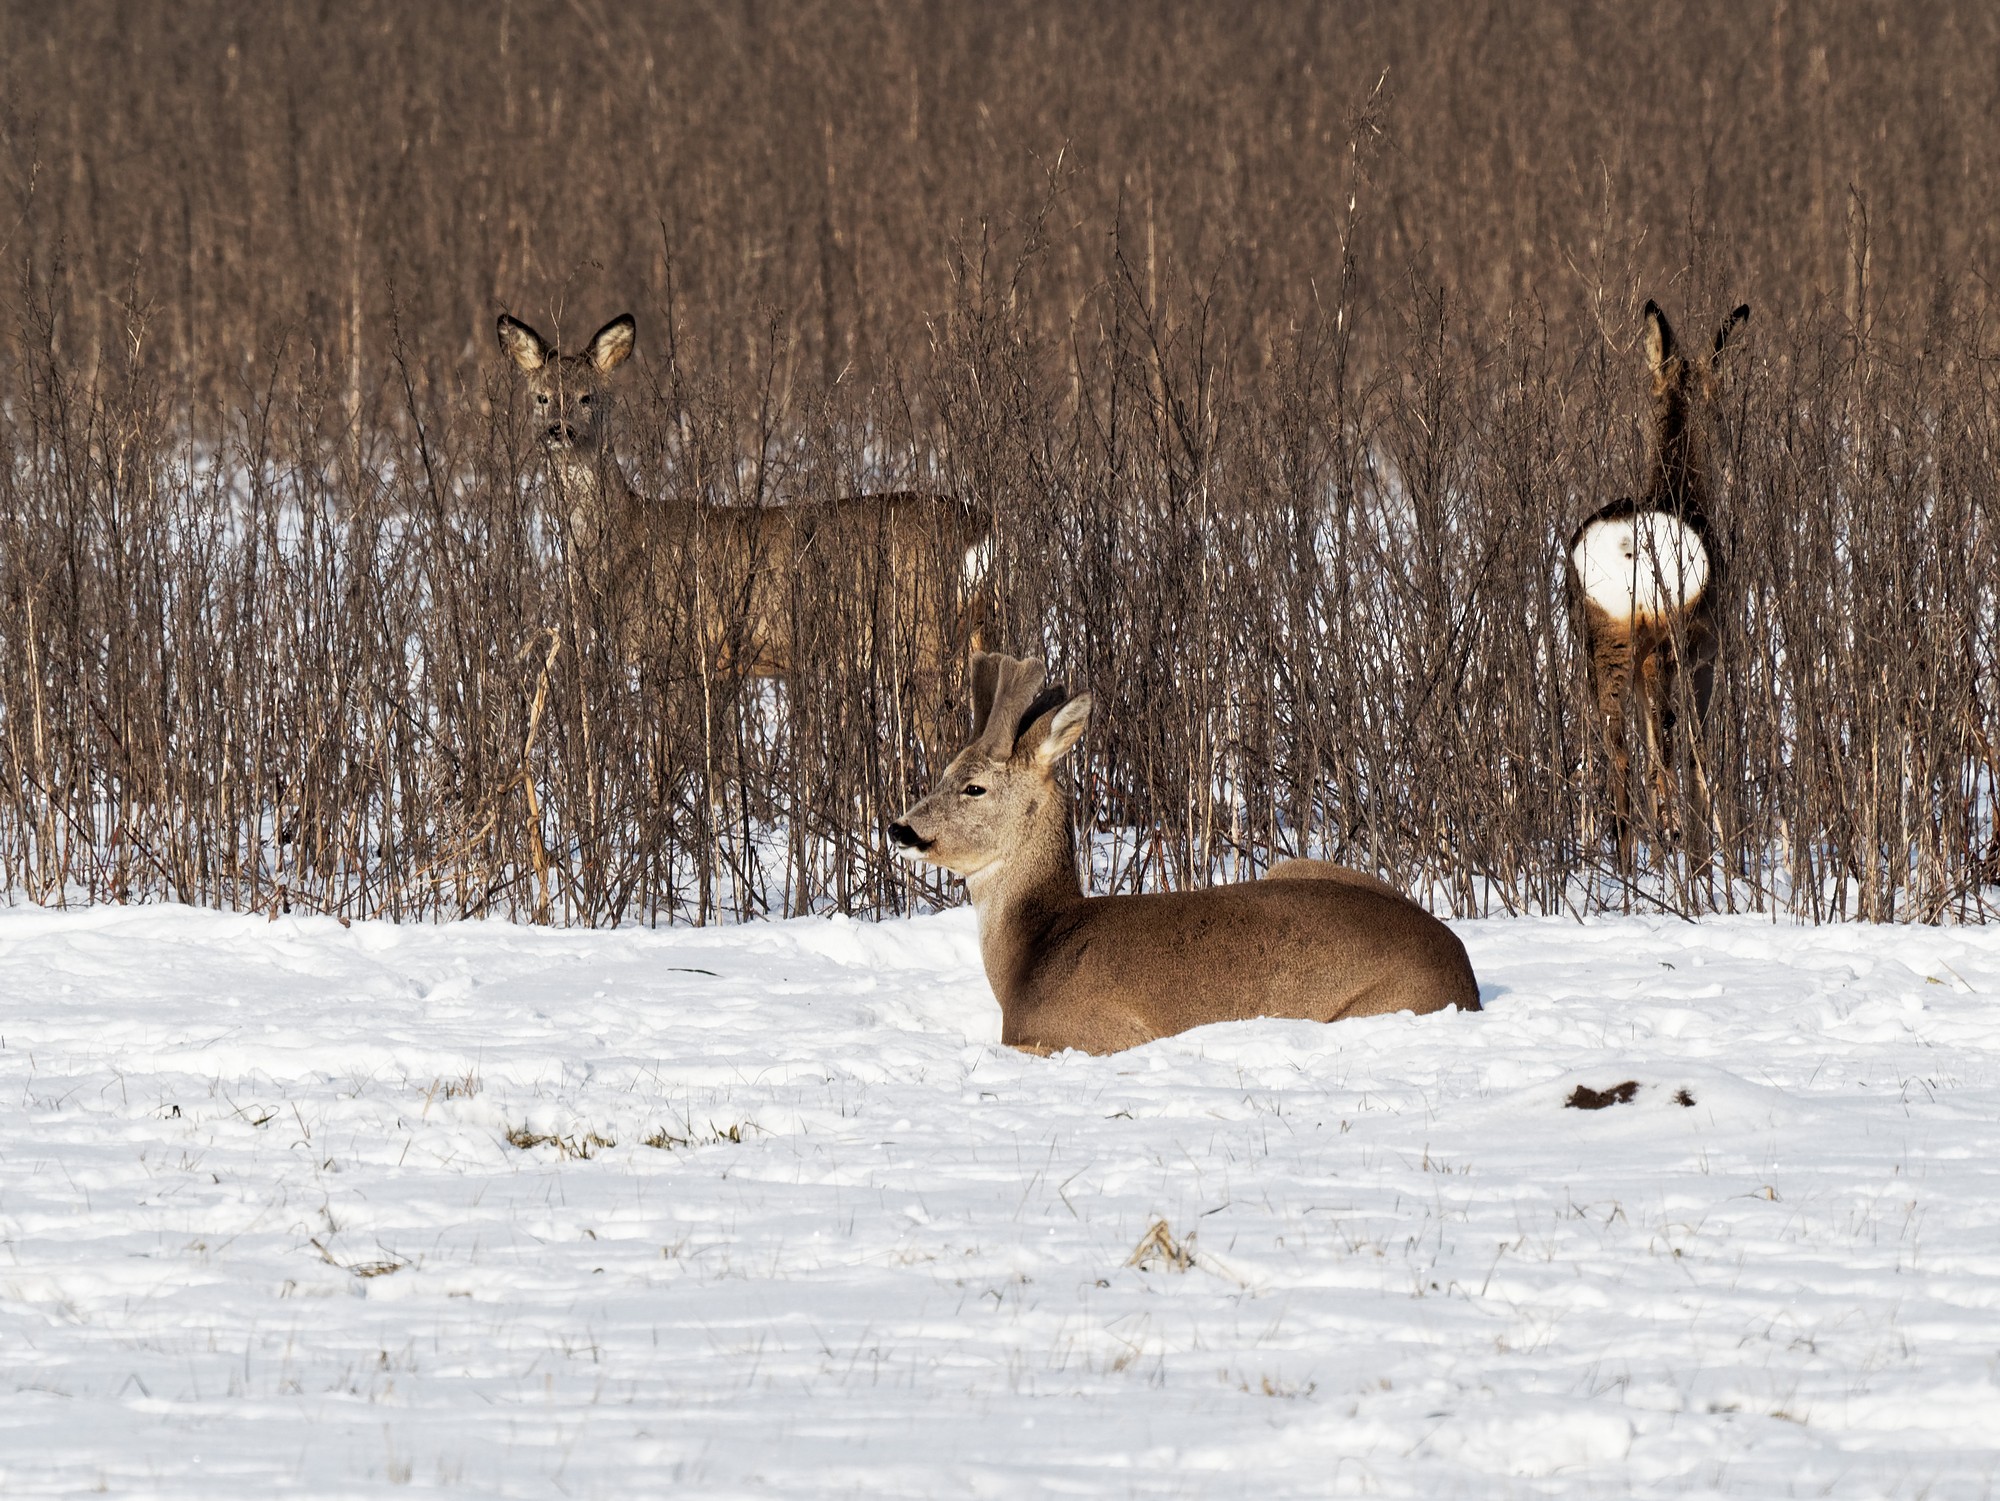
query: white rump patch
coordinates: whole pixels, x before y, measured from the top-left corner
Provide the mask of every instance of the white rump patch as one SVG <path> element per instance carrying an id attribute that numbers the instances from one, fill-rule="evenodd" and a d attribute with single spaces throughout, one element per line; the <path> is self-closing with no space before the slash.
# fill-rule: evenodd
<path id="1" fill-rule="evenodd" d="M 1600 520 L 1589 525 L 1577 541 L 1571 556 L 1586 599 L 1617 620 L 1656 619 L 1688 607 L 1698 599 L 1709 580 L 1709 554 L 1697 533 L 1688 524 L 1665 512 L 1651 511 Z"/>
<path id="2" fill-rule="evenodd" d="M 966 547 L 963 557 L 963 564 L 965 581 L 968 587 L 977 588 L 987 581 L 994 558 L 994 541 L 990 536 Z"/>

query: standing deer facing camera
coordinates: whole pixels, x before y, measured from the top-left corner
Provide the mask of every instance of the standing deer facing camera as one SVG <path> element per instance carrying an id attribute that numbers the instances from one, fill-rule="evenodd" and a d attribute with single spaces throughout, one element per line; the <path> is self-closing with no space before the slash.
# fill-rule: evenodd
<path id="1" fill-rule="evenodd" d="M 1570 539 L 1567 557 L 1568 590 L 1578 615 L 1608 758 L 1613 821 L 1622 865 L 1630 866 L 1632 850 L 1630 715 L 1636 706 L 1647 745 L 1655 826 L 1671 838 L 1679 833 L 1676 719 L 1680 673 L 1687 672 L 1694 723 L 1689 727 L 1688 749 L 1705 821 L 1708 801 L 1699 748 L 1719 664 L 1719 623 L 1726 559 L 1709 512 L 1711 438 L 1721 359 L 1732 333 L 1749 317 L 1750 307 L 1741 304 L 1723 321 L 1706 356 L 1690 361 L 1657 304 L 1649 300 L 1644 309 L 1644 348 L 1652 379 L 1653 433 L 1650 482 L 1642 497 L 1616 500 L 1587 518 Z"/>
<path id="2" fill-rule="evenodd" d="M 942 497 L 905 492 L 849 496 L 824 505 L 720 506 L 686 499 L 648 500 L 632 489 L 612 449 L 614 395 L 608 383 L 636 345 L 636 321 L 627 313 L 604 325 L 579 353 L 563 353 L 527 324 L 504 314 L 497 321 L 498 342 L 527 385 L 565 529 L 570 563 L 611 606 L 624 647 L 636 651 L 653 642 L 680 572 L 698 565 L 698 644 L 709 665 L 741 677 L 781 677 L 793 668 L 792 593 L 807 560 L 850 559 L 867 573 L 863 582 L 890 597 L 920 673 L 937 675 L 965 649 L 993 551 L 991 516 L 984 508 Z"/>
<path id="3" fill-rule="evenodd" d="M 947 767 L 935 789 L 888 829 L 898 855 L 944 867 L 965 879 L 977 914 L 984 967 L 1003 1013 L 1002 1042 L 1030 1052 L 1113 1052 L 1208 1023 L 1267 1016 L 1324 1021 L 1398 1011 L 1477 1010 L 1478 987 L 1462 944 L 1442 923 L 1392 888 L 1364 873 L 1317 861 L 1281 861 L 1264 880 L 1203 890 L 1132 896 L 1085 897 L 1079 885 L 1069 800 L 1056 781 L 1057 769 L 1087 728 L 1093 699 L 1047 683 L 1041 662 L 977 653 L 972 666 L 973 740 Z"/>

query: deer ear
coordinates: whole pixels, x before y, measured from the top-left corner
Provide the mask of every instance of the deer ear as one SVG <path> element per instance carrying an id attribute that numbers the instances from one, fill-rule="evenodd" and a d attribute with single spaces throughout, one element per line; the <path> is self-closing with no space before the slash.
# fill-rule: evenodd
<path id="1" fill-rule="evenodd" d="M 1676 340 L 1670 325 L 1658 304 L 1649 298 L 1644 309 L 1644 323 L 1643 346 L 1649 369 L 1657 382 L 1667 378 L 1667 365 L 1678 353 Z"/>
<path id="2" fill-rule="evenodd" d="M 981 734 L 974 741 L 1001 761 L 1013 757 L 1022 733 L 1046 707 L 1060 701 L 1062 694 L 1052 694 L 1044 701 L 1046 668 L 1040 659 L 1019 659 L 993 653 L 989 658 L 996 682 Z"/>
<path id="3" fill-rule="evenodd" d="M 497 334 L 500 345 L 506 356 L 523 372 L 532 372 L 541 369 L 553 354 L 553 350 L 532 327 L 508 315 L 502 314 L 497 321 Z"/>
<path id="4" fill-rule="evenodd" d="M 985 732 L 999 683 L 1001 658 L 995 654 L 975 651 L 971 661 L 972 740 L 978 741 Z"/>
<path id="5" fill-rule="evenodd" d="M 636 324 L 632 314 L 626 313 L 614 319 L 596 333 L 586 350 L 586 355 L 600 373 L 610 373 L 632 353 L 636 338 Z"/>
<path id="6" fill-rule="evenodd" d="M 1040 716 L 1022 737 L 1019 749 L 1030 753 L 1037 767 L 1045 772 L 1051 771 L 1074 747 L 1086 729 L 1093 707 L 1092 695 L 1083 691 Z"/>
<path id="7" fill-rule="evenodd" d="M 1720 359 L 1731 338 L 1742 324 L 1749 320 L 1751 310 L 1747 303 L 1737 306 L 1722 323 L 1716 332 L 1710 365 L 1719 365 Z"/>

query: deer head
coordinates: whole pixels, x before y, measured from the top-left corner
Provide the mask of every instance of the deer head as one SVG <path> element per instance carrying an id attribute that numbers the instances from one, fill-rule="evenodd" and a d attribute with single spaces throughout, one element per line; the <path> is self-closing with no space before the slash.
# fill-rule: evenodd
<path id="1" fill-rule="evenodd" d="M 622 491 L 623 484 L 609 445 L 613 401 L 608 379 L 633 352 L 637 326 L 629 313 L 604 324 L 580 353 L 564 354 L 526 323 L 504 314 L 496 322 L 500 347 L 523 378 L 529 392 L 531 420 L 540 428 L 541 441 L 566 504 L 573 537 L 589 547 L 609 523 L 600 504 L 606 480 Z"/>
<path id="2" fill-rule="evenodd" d="M 1748 304 L 1739 305 L 1721 322 L 1708 355 L 1691 359 L 1682 349 L 1663 311 L 1649 299 L 1643 313 L 1642 349 L 1650 373 L 1654 412 L 1654 475 L 1649 504 L 1659 507 L 1705 512 L 1711 433 L 1719 413 L 1719 378 L 1725 352 L 1735 331 L 1750 317 Z"/>
<path id="3" fill-rule="evenodd" d="M 935 789 L 890 826 L 890 838 L 901 857 L 936 864 L 969 880 L 1000 871 L 1019 851 L 1067 828 L 1067 800 L 1055 783 L 1056 770 L 1086 729 L 1093 704 L 1089 693 L 1070 694 L 1061 684 L 1047 684 L 1043 662 L 978 652 L 972 663 L 973 738 L 943 772 Z"/>

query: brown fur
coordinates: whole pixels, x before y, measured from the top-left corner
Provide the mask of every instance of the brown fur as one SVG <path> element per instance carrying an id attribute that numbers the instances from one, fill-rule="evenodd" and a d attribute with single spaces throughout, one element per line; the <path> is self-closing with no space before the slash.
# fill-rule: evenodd
<path id="1" fill-rule="evenodd" d="M 503 315 L 497 323 L 500 346 L 523 376 L 543 438 L 572 566 L 614 614 L 622 647 L 635 653 L 659 648 L 658 622 L 670 616 L 668 600 L 686 585 L 685 569 L 698 564 L 702 571 L 693 581 L 703 656 L 712 668 L 737 676 L 782 677 L 796 664 L 791 636 L 792 592 L 807 561 L 852 560 L 857 575 L 841 583 L 858 591 L 887 587 L 896 628 L 905 632 L 920 674 L 938 678 L 978 636 L 977 589 L 966 578 L 966 552 L 991 542 L 991 516 L 984 508 L 943 497 L 906 492 L 851 496 L 816 505 L 743 507 L 649 500 L 632 489 L 613 453 L 611 376 L 635 346 L 636 327 L 629 313 L 604 326 L 580 354 L 563 354 L 524 323 Z"/>
<path id="2" fill-rule="evenodd" d="M 1402 900 L 1403 895 L 1387 883 L 1368 873 L 1326 861 L 1306 859 L 1286 859 L 1274 863 L 1265 874 L 1265 880 L 1317 880 L 1330 881 L 1369 890 Z"/>
<path id="3" fill-rule="evenodd" d="M 1613 825 L 1623 866 L 1632 859 L 1631 722 L 1636 715 L 1647 745 L 1655 826 L 1670 837 L 1677 835 L 1680 786 L 1677 772 L 1676 707 L 1682 700 L 1681 673 L 1689 674 L 1686 694 L 1694 713 L 1686 738 L 1703 828 L 1709 806 L 1699 750 L 1720 659 L 1720 620 L 1727 560 L 1710 515 L 1710 444 L 1720 362 L 1732 333 L 1750 314 L 1743 304 L 1722 323 L 1707 358 L 1693 361 L 1681 352 L 1663 312 L 1650 300 L 1643 315 L 1653 408 L 1652 466 L 1647 490 L 1640 499 L 1612 502 L 1585 520 L 1572 535 L 1565 559 L 1570 598 L 1580 627 L 1606 752 Z M 1586 598 L 1575 562 L 1575 549 L 1591 526 L 1602 520 L 1664 513 L 1686 524 L 1701 540 L 1709 569 L 1702 592 L 1684 608 L 1616 617 Z"/>
<path id="4" fill-rule="evenodd" d="M 1027 1051 L 1114 1051 L 1212 1022 L 1270 1016 L 1326 1021 L 1389 1012 L 1479 1008 L 1478 987 L 1461 942 L 1437 919 L 1371 875 L 1316 861 L 1281 861 L 1266 880 L 1203 890 L 1139 896 L 1085 897 L 1078 882 L 1069 804 L 1055 773 L 1086 727 L 1092 699 L 1045 685 L 1041 663 L 981 654 L 973 661 L 974 740 L 948 767 L 935 790 L 890 827 L 898 853 L 943 866 L 965 877 L 980 921 L 982 956 L 1003 1017 L 1002 1041 Z"/>

